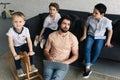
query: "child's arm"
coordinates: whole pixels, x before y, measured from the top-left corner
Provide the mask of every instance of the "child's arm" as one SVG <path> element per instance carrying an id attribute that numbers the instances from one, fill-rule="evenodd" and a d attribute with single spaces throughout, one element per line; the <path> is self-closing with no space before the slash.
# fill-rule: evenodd
<path id="1" fill-rule="evenodd" d="M 80 39 L 81 42 L 86 39 L 87 34 L 87 30 L 88 28 L 85 24 L 84 29 L 83 35 Z"/>
<path id="2" fill-rule="evenodd" d="M 14 58 L 16 59 L 14 60 L 19 60 L 20 58 L 19 54 L 18 56 L 14 48 L 13 41 L 13 39 L 12 38 L 8 36 L 8 39 L 9 47 L 12 53 Z"/>
<path id="3" fill-rule="evenodd" d="M 45 28 L 43 27 L 40 33 L 39 38 L 40 43 L 41 42 L 43 34 L 45 30 Z"/>
<path id="4" fill-rule="evenodd" d="M 112 33 L 113 35 L 113 30 L 111 29 L 109 30 L 108 31 L 108 35 L 107 40 L 105 44 L 105 46 L 109 47 L 113 47 L 111 43 Z"/>
<path id="5" fill-rule="evenodd" d="M 34 55 L 32 44 L 31 38 L 29 37 L 27 37 L 27 41 L 29 50 L 29 54 L 32 55 Z"/>

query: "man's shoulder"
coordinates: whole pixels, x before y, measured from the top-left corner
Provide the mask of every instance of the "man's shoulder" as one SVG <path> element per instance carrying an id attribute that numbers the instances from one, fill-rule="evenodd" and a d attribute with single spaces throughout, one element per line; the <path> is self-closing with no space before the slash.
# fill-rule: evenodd
<path id="1" fill-rule="evenodd" d="M 69 31 L 69 34 L 70 38 L 77 38 L 73 33 Z"/>
<path id="2" fill-rule="evenodd" d="M 58 35 L 57 36 L 57 31 L 53 31 L 55 32 L 50 33 L 48 37 L 48 39 L 53 39 L 57 37 Z"/>
<path id="3" fill-rule="evenodd" d="M 73 43 L 78 44 L 78 39 L 77 38 L 73 33 L 69 32 L 69 38 Z"/>
<path id="4" fill-rule="evenodd" d="M 68 33 L 73 36 L 76 36 L 71 32 L 69 31 Z"/>
<path id="5" fill-rule="evenodd" d="M 57 31 L 55 31 L 51 33 L 50 32 L 49 36 L 53 36 L 57 34 Z"/>

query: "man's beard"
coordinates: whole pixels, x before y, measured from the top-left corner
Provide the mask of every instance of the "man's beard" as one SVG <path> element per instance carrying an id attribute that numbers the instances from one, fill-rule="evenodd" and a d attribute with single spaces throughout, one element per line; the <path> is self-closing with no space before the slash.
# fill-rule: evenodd
<path id="1" fill-rule="evenodd" d="M 60 30 L 64 33 L 69 32 L 67 31 L 69 30 L 65 29 L 60 28 Z"/>

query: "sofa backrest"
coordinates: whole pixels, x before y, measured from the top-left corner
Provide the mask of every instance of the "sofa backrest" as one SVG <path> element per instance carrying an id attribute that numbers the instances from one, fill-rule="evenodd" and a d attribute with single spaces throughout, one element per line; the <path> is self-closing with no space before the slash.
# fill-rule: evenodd
<path id="1" fill-rule="evenodd" d="M 82 35 L 83 33 L 83 29 L 86 19 L 87 21 L 88 16 L 89 16 L 92 14 L 88 12 L 80 11 L 68 10 L 60 9 L 59 12 L 61 15 L 61 16 L 68 15 L 72 18 L 72 24 L 70 30 L 72 33 L 76 35 L 79 40 Z M 43 24 L 45 17 L 49 14 L 47 13 L 42 13 L 34 17 L 27 20 L 25 26 L 29 28 L 32 40 L 33 41 L 35 37 L 36 34 L 37 36 L 40 32 L 43 26 Z M 105 16 L 112 20 L 113 29 L 114 33 L 113 32 L 112 42 L 117 43 L 119 43 L 120 45 L 120 40 L 119 36 L 120 32 L 120 27 L 119 29 L 120 25 L 120 15 L 108 14 L 105 15 Z"/>
<path id="2" fill-rule="evenodd" d="M 65 10 L 61 9 L 59 12 L 61 16 L 69 15 L 72 19 L 72 24 L 70 30 L 71 32 L 75 34 L 75 35 L 79 37 L 79 35 L 76 35 L 82 31 L 81 29 L 81 24 L 83 28 L 83 25 L 89 15 L 89 13 L 87 12 L 74 11 L 70 10 Z M 49 14 L 47 13 L 42 13 L 38 15 L 27 20 L 25 26 L 29 28 L 31 36 L 32 42 L 34 40 L 35 36 L 39 34 L 43 26 L 43 24 L 45 17 Z"/>

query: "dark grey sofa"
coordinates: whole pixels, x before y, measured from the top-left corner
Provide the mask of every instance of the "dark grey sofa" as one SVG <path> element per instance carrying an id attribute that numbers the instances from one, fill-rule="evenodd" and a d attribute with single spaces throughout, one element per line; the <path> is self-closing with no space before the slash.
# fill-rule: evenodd
<path id="1" fill-rule="evenodd" d="M 119 52 L 120 48 L 120 15 L 110 14 L 106 14 L 105 16 L 112 20 L 113 30 L 114 34 L 113 32 L 112 43 L 114 46 L 115 47 L 111 48 L 104 47 L 101 53 L 100 58 L 104 58 L 113 60 L 118 61 L 120 61 L 120 50 Z M 79 40 L 83 33 L 83 29 L 85 21 L 86 21 L 87 17 L 91 15 L 91 13 L 87 12 L 80 11 L 68 10 L 64 10 L 62 9 L 58 12 L 60 12 L 61 16 L 68 15 L 72 18 L 72 25 L 70 29 L 70 30 L 78 39 Z M 31 18 L 27 20 L 25 26 L 29 28 L 31 36 L 32 41 L 34 41 L 35 35 L 39 34 L 42 28 L 43 22 L 45 18 L 48 14 L 49 13 L 43 13 L 36 15 L 37 16 Z M 84 51 L 83 53 L 84 46 L 84 42 L 79 42 L 79 57 L 78 61 L 82 62 L 82 61 L 84 57 Z M 40 55 L 41 58 L 45 57 L 41 54 L 43 53 L 39 46 L 35 47 L 34 48 L 34 52 L 35 50 L 36 54 Z"/>

